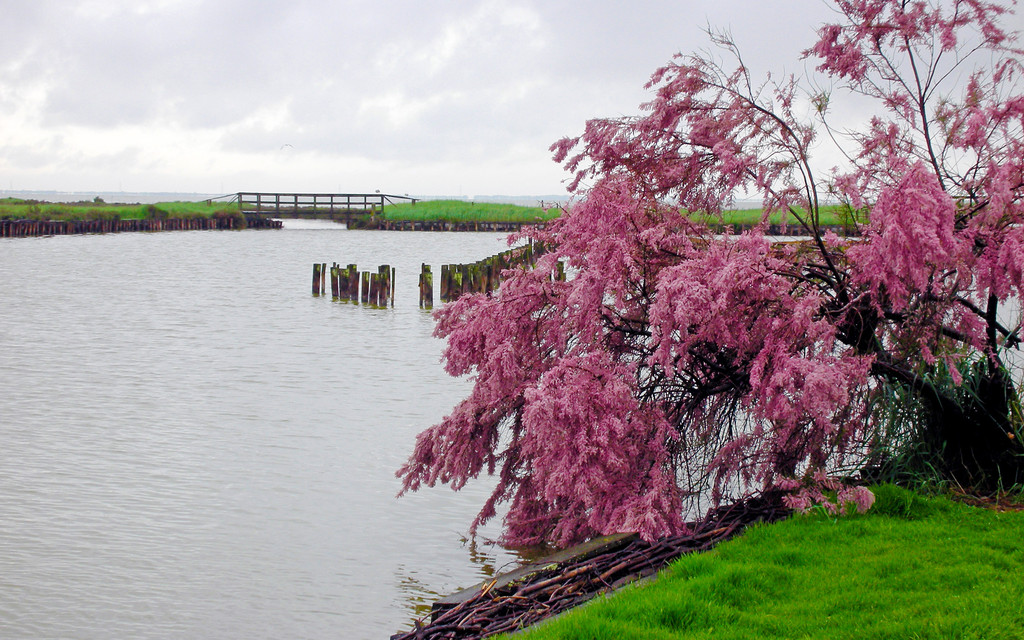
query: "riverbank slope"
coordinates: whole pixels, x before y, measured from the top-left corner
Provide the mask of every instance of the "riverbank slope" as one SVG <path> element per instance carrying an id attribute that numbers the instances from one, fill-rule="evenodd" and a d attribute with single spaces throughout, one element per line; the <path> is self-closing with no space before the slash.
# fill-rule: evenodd
<path id="1" fill-rule="evenodd" d="M 532 640 L 599 638 L 714 638 L 718 640 L 730 638 L 1019 638 L 1024 621 L 1024 542 L 1024 511 L 974 507 L 943 497 L 927 497 L 888 485 L 876 488 L 877 502 L 867 514 L 833 518 L 820 511 L 769 525 L 759 525 L 708 553 L 684 556 L 652 582 L 597 600 L 515 637 Z"/>

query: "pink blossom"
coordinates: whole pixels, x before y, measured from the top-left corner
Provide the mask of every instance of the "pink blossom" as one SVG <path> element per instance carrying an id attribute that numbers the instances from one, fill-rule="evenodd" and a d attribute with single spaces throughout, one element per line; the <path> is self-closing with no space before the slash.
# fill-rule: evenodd
<path id="1" fill-rule="evenodd" d="M 435 312 L 448 373 L 473 378 L 474 388 L 449 416 L 420 435 L 408 462 L 398 471 L 405 491 L 441 483 L 456 489 L 483 473 L 497 476 L 496 488 L 477 516 L 474 528 L 506 507 L 504 538 L 509 544 L 570 543 L 607 532 L 638 531 L 647 539 L 680 532 L 714 502 L 771 488 L 788 489 L 787 504 L 796 509 L 821 508 L 831 513 L 868 510 L 874 498 L 869 490 L 834 478 L 865 465 L 885 417 L 872 409 L 895 387 L 926 406 L 941 394 L 958 394 L 964 366 L 981 360 L 997 372 L 1022 327 L 1000 324 L 1000 306 L 1024 296 L 1024 97 L 1014 94 L 1021 68 L 1012 39 L 997 23 L 1005 7 L 981 0 L 916 1 L 834 0 L 843 21 L 823 26 L 807 55 L 840 87 L 875 100 L 879 113 L 841 140 L 851 165 L 830 176 L 820 176 L 811 157 L 821 124 L 795 112 L 802 90 L 794 77 L 753 81 L 730 38 L 712 32 L 712 40 L 737 61 L 732 69 L 710 55 L 678 56 L 651 76 L 651 97 L 638 116 L 588 121 L 582 133 L 553 144 L 554 157 L 570 172 L 575 201 L 547 229 L 523 232 L 549 249 L 533 269 L 510 269 L 497 292 L 465 296 Z M 766 220 L 737 234 L 711 226 L 739 192 L 757 194 L 768 211 L 785 211 L 810 240 L 779 245 L 766 238 Z M 854 223 L 861 237 L 839 237 L 819 224 L 825 194 L 835 195 L 869 218 Z M 564 281 L 553 277 L 560 261 L 572 275 Z M 931 382 L 948 371 L 952 388 Z"/>
<path id="2" fill-rule="evenodd" d="M 942 295 L 940 273 L 957 267 L 969 251 L 954 234 L 955 204 L 925 165 L 919 162 L 910 168 L 896 185 L 883 191 L 871 212 L 871 221 L 867 233 L 869 241 L 853 247 L 848 251 L 855 279 L 868 285 L 876 297 L 884 294 L 895 311 L 904 311 L 911 302 L 912 296 L 925 294 Z"/>

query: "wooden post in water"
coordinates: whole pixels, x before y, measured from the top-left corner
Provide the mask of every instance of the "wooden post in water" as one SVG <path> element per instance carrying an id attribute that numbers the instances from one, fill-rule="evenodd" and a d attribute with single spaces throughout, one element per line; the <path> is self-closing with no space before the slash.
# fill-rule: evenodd
<path id="1" fill-rule="evenodd" d="M 314 263 L 313 267 L 312 290 L 312 295 L 317 296 L 321 295 L 321 263 Z"/>
<path id="2" fill-rule="evenodd" d="M 340 296 L 340 268 L 338 263 L 333 263 L 330 270 L 331 276 L 331 282 L 332 298 L 337 300 Z"/>
<path id="3" fill-rule="evenodd" d="M 389 265 L 385 265 L 387 272 L 387 289 L 388 293 L 386 302 L 389 306 L 394 307 L 395 286 L 396 268 L 392 267 Z"/>
<path id="4" fill-rule="evenodd" d="M 347 268 L 343 268 L 339 265 L 337 265 L 338 273 L 338 292 L 337 297 L 340 299 L 348 299 L 348 283 L 349 281 Z"/>
<path id="5" fill-rule="evenodd" d="M 379 283 L 378 285 L 377 306 L 386 307 L 388 303 L 387 276 L 387 272 L 378 269 L 378 279 Z"/>
<path id="6" fill-rule="evenodd" d="M 448 265 L 442 264 L 440 268 L 439 293 L 439 299 L 442 304 L 448 302 L 448 290 L 449 285 L 448 278 Z"/>
<path id="7" fill-rule="evenodd" d="M 500 254 L 493 257 L 489 260 L 488 270 L 489 284 L 489 291 L 496 291 L 500 286 L 503 258 Z"/>
<path id="8" fill-rule="evenodd" d="M 370 272 L 361 272 L 361 304 L 368 304 L 370 300 Z"/>
<path id="9" fill-rule="evenodd" d="M 380 273 L 367 272 L 369 276 L 369 304 L 375 306 L 379 306 L 380 290 Z"/>
<path id="10" fill-rule="evenodd" d="M 461 281 L 458 295 L 461 296 L 468 292 L 474 291 L 473 284 L 473 280 L 472 265 L 466 264 L 461 264 L 460 269 Z"/>
<path id="11" fill-rule="evenodd" d="M 485 263 L 481 262 L 483 261 L 472 264 L 471 269 L 473 280 L 473 291 L 477 293 L 486 293 L 485 282 L 483 275 Z"/>
<path id="12" fill-rule="evenodd" d="M 440 302 L 445 303 L 449 301 L 449 289 L 450 285 L 449 278 L 449 266 L 445 264 L 442 264 L 440 270 L 439 293 L 439 298 Z"/>
<path id="13" fill-rule="evenodd" d="M 357 303 L 359 302 L 359 274 L 357 264 L 349 264 L 347 268 L 348 276 L 348 298 L 350 302 Z"/>
<path id="14" fill-rule="evenodd" d="M 379 283 L 378 292 L 378 306 L 386 307 L 393 304 L 393 293 L 392 289 L 393 269 L 388 265 L 379 265 L 378 270 Z"/>
<path id="15" fill-rule="evenodd" d="M 391 267 L 388 265 L 379 265 L 377 274 L 379 282 L 378 291 L 378 299 L 377 304 L 381 307 L 388 307 L 390 303 L 391 293 Z"/>
<path id="16" fill-rule="evenodd" d="M 454 300 L 458 299 L 464 293 L 465 289 L 466 273 L 463 265 L 453 265 L 452 273 L 453 283 L 451 294 L 451 299 Z"/>
<path id="17" fill-rule="evenodd" d="M 421 266 L 421 273 L 419 279 L 419 287 L 420 295 L 419 304 L 420 308 L 428 309 L 432 309 L 433 305 L 433 288 L 431 266 L 424 263 Z"/>

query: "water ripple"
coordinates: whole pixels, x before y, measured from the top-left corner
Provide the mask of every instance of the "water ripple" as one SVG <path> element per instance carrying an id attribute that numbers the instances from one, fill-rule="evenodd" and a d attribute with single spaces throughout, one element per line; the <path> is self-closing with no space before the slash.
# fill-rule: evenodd
<path id="1" fill-rule="evenodd" d="M 394 470 L 409 452 L 416 432 L 442 418 L 467 390 L 466 383 L 443 378 L 429 314 L 417 309 L 416 278 L 420 264 L 475 260 L 504 249 L 503 238 L 489 234 L 412 234 L 304 229 L 278 232 L 123 234 L 0 241 L 0 438 L 0 637 L 267 638 L 384 637 L 401 628 L 433 597 L 475 582 L 516 558 L 498 546 L 467 546 L 461 536 L 490 488 L 486 482 L 455 493 L 441 489 L 397 500 Z M 397 309 L 373 310 L 308 295 L 312 262 L 356 262 L 367 270 L 386 262 L 398 267 Z"/>

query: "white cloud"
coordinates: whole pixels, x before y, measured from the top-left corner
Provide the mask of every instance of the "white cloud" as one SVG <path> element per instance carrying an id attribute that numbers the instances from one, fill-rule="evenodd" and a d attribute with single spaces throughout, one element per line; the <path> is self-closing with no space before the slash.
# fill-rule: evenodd
<path id="1" fill-rule="evenodd" d="M 357 113 L 359 123 L 364 126 L 383 126 L 390 129 L 408 129 L 417 123 L 421 115 L 427 111 L 453 99 L 457 99 L 458 95 L 435 94 L 423 99 L 412 98 L 399 91 L 393 91 L 387 94 L 366 98 L 360 101 Z"/>
<path id="2" fill-rule="evenodd" d="M 561 190 L 562 171 L 550 161 L 549 145 L 561 136 L 579 133 L 588 118 L 632 114 L 650 96 L 641 88 L 652 71 L 675 54 L 708 46 L 700 28 L 708 24 L 730 27 L 756 71 L 805 71 L 798 52 L 813 41 L 815 24 L 831 15 L 820 0 L 795 0 L 783 4 L 741 0 L 713 4 L 696 0 L 641 0 L 627 4 L 596 1 L 585 6 L 566 0 L 451 0 L 443 4 L 398 0 L 32 0 L 5 15 L 5 36 L 0 42 L 0 184 L 50 189 L 105 187 L 127 179 L 154 190 L 209 190 L 211 183 L 231 189 L 336 189 L 341 181 L 354 191 L 385 186 L 401 193 L 456 192 L 552 193 Z"/>

